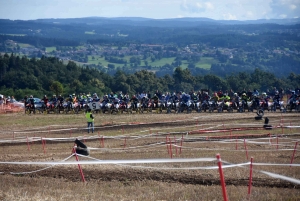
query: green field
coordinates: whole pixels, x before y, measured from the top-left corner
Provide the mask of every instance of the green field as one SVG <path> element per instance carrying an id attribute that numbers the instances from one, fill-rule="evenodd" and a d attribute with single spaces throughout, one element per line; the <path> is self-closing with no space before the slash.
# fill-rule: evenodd
<path id="1" fill-rule="evenodd" d="M 56 51 L 56 47 L 46 47 L 46 51 L 49 52 Z"/>
<path id="2" fill-rule="evenodd" d="M 4 35 L 15 36 L 26 36 L 28 34 L 10 34 L 0 33 L 0 35 Z"/>
<path id="3" fill-rule="evenodd" d="M 93 31 L 85 31 L 85 34 L 92 34 L 90 35 L 97 34 Z"/>
<path id="4" fill-rule="evenodd" d="M 32 47 L 32 45 L 23 43 L 18 43 L 18 44 L 21 48 Z"/>
<path id="5" fill-rule="evenodd" d="M 212 57 L 201 57 L 201 59 L 197 64 L 196 62 L 196 67 L 206 69 L 210 69 L 211 65 L 212 64 L 217 63 L 219 62 Z M 156 67 L 164 66 L 166 64 L 171 64 L 174 62 L 175 58 L 176 57 L 173 57 L 169 58 L 163 58 L 159 60 L 155 60 L 153 63 L 150 58 L 147 59 L 148 63 L 149 66 Z M 94 59 L 92 59 L 92 56 L 88 56 L 88 63 L 97 65 L 100 64 L 104 66 L 107 66 L 110 62 L 106 61 L 103 56 L 102 58 L 99 56 L 94 56 Z M 184 68 L 187 68 L 188 64 L 186 60 L 183 60 L 181 65 L 180 66 Z M 130 66 L 129 61 L 131 56 L 126 56 L 122 58 L 128 61 L 128 64 L 126 65 Z M 115 65 L 115 67 L 121 67 L 125 65 L 123 64 L 111 63 Z M 144 66 L 144 60 L 141 60 L 141 66 Z"/>

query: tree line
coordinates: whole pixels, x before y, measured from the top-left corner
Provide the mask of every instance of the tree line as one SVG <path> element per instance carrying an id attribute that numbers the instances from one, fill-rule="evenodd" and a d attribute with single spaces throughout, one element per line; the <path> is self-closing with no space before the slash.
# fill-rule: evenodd
<path id="1" fill-rule="evenodd" d="M 192 72 L 188 69 L 177 67 L 172 73 L 159 77 L 153 72 L 145 70 L 138 71 L 132 74 L 119 70 L 113 75 L 102 72 L 97 69 L 88 67 L 80 67 L 70 60 L 67 65 L 57 58 L 53 57 L 41 57 L 41 59 L 22 57 L 17 56 L 13 54 L 0 55 L 0 94 L 13 96 L 18 99 L 22 99 L 26 95 L 32 95 L 36 97 L 41 97 L 45 94 L 49 96 L 53 94 L 67 96 L 68 94 L 89 93 L 96 93 L 99 95 L 122 91 L 124 93 L 134 94 L 140 92 L 153 92 L 157 90 L 164 92 L 168 92 L 183 91 L 188 92 L 192 90 L 197 91 L 201 89 L 210 89 L 211 91 L 228 90 L 241 91 L 245 89 L 256 89 L 264 91 L 273 87 L 287 89 L 294 89 L 300 86 L 300 74 L 291 73 L 285 77 L 277 77 L 275 74 L 258 69 L 251 72 L 239 72 L 223 77 L 213 74 L 206 74 L 193 76 Z"/>

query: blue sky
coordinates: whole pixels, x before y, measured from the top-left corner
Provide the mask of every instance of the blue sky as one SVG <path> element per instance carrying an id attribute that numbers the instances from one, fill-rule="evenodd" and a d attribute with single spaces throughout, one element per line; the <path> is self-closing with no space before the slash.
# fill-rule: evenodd
<path id="1" fill-rule="evenodd" d="M 300 0 L 0 0 L 0 19 L 19 19 L 23 20 L 49 18 L 75 18 L 96 16 L 99 17 L 142 17 L 160 19 L 186 17 L 205 17 L 220 20 L 244 20 L 267 19 L 279 19 L 300 17 Z"/>

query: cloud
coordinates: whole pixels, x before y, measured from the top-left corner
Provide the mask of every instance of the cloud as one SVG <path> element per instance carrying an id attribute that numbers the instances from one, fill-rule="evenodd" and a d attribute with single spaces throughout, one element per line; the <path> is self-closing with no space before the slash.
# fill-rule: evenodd
<path id="1" fill-rule="evenodd" d="M 231 14 L 232 13 L 225 13 L 227 14 L 223 14 L 223 19 L 226 20 L 237 20 L 237 17 L 236 16 Z"/>
<path id="2" fill-rule="evenodd" d="M 271 4 L 270 2 L 271 14 L 273 18 L 293 18 L 299 15 L 300 11 L 300 0 L 272 0 Z"/>
<path id="3" fill-rule="evenodd" d="M 214 5 L 210 2 L 205 2 L 192 0 L 183 0 L 180 6 L 182 11 L 188 12 L 191 13 L 199 13 L 206 12 L 204 11 L 211 9 L 209 10 L 214 9 Z"/>

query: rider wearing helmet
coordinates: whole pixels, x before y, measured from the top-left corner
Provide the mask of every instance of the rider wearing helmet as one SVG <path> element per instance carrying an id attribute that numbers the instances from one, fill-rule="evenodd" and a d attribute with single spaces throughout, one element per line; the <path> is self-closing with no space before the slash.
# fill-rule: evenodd
<path id="1" fill-rule="evenodd" d="M 46 95 L 45 94 L 42 100 L 43 100 L 43 106 L 41 106 L 45 109 L 47 107 L 48 99 Z"/>
<path id="2" fill-rule="evenodd" d="M 139 100 L 138 99 L 134 94 L 130 100 L 131 103 L 132 101 L 134 108 L 137 108 L 137 104 Z"/>
<path id="3" fill-rule="evenodd" d="M 35 98 L 34 100 L 33 95 L 30 95 L 29 101 L 30 105 L 31 108 L 35 109 Z"/>

